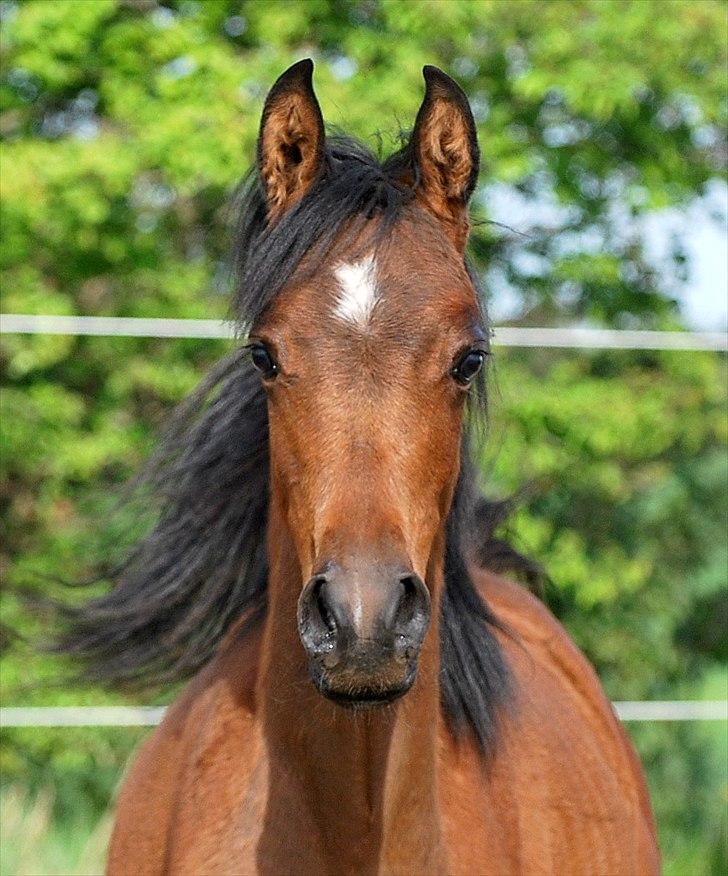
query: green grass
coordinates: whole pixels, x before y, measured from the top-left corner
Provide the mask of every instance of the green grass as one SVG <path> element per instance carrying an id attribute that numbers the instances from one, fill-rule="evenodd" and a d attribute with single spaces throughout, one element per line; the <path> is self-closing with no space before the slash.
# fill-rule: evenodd
<path id="1" fill-rule="evenodd" d="M 112 816 L 110 810 L 98 816 L 89 811 L 63 821 L 54 816 L 54 794 L 52 788 L 44 788 L 34 795 L 21 785 L 11 785 L 0 794 L 0 832 L 3 840 L 0 846 L 0 875 L 5 876 L 94 876 L 103 872 L 105 856 L 112 823 Z"/>

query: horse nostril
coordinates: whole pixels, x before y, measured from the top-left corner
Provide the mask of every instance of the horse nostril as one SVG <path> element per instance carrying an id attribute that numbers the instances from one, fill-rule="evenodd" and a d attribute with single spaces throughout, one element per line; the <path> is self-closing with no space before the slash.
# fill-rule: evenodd
<path id="1" fill-rule="evenodd" d="M 328 663 L 336 659 L 335 649 L 339 625 L 334 611 L 331 606 L 327 590 L 328 581 L 326 575 L 318 575 L 312 579 L 302 592 L 298 606 L 298 629 L 303 644 L 310 656 Z"/>
<path id="2" fill-rule="evenodd" d="M 327 599 L 327 576 L 319 575 L 310 581 L 301 594 L 298 606 L 298 625 L 299 635 L 309 658 L 321 664 L 327 669 L 333 669 L 337 664 L 341 657 L 337 643 L 339 625 Z"/>
<path id="3" fill-rule="evenodd" d="M 417 649 L 422 641 L 429 623 L 430 615 L 430 602 L 429 593 L 425 585 L 417 575 L 410 573 L 399 578 L 402 589 L 396 611 L 396 619 L 395 630 L 397 634 L 398 646 L 411 650 L 413 645 Z"/>
<path id="4" fill-rule="evenodd" d="M 397 615 L 400 622 L 405 624 L 413 618 L 417 610 L 418 601 L 418 590 L 416 580 L 413 575 L 403 575 L 400 579 L 403 588 L 398 607 Z"/>
<path id="5" fill-rule="evenodd" d="M 326 580 L 325 576 L 320 576 L 315 580 L 312 596 L 313 601 L 317 609 L 321 619 L 330 632 L 334 632 L 337 626 L 336 621 L 330 609 L 327 601 L 325 592 Z"/>

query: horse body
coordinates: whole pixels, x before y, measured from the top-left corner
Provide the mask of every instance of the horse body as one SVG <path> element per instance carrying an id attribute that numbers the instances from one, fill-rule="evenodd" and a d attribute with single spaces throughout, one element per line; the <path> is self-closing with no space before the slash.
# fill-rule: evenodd
<path id="1" fill-rule="evenodd" d="M 655 873 L 659 867 L 651 814 L 638 763 L 590 668 L 545 609 L 525 592 L 481 571 L 529 564 L 492 535 L 494 506 L 479 496 L 470 456 L 466 412 L 478 415 L 490 331 L 465 254 L 479 156 L 473 117 L 464 94 L 445 73 L 425 67 L 426 91 L 409 145 L 383 162 L 350 141 L 328 141 L 311 82 L 312 63 L 300 61 L 280 78 L 265 101 L 258 151 L 258 169 L 243 210 L 237 307 L 250 340 L 187 401 L 152 466 L 151 482 L 161 499 L 159 520 L 119 572 L 116 589 L 78 611 L 66 647 L 116 678 L 178 677 L 206 665 L 142 752 L 121 795 L 109 863 L 110 873 L 420 874 Z"/>
<path id="2" fill-rule="evenodd" d="M 369 714 L 343 713 L 337 706 L 313 699 L 302 708 L 300 698 L 306 689 L 304 666 L 300 667 L 300 692 L 293 697 L 273 690 L 294 740 L 288 765 L 279 738 L 268 740 L 264 721 L 266 689 L 259 684 L 261 635 L 241 641 L 233 634 L 218 658 L 189 687 L 141 751 L 120 797 L 108 873 L 283 874 L 498 874 L 650 874 L 660 872 L 652 816 L 637 758 L 590 666 L 547 610 L 525 590 L 487 572 L 473 570 L 479 589 L 511 631 L 500 639 L 514 673 L 516 696 L 502 723 L 497 749 L 487 760 L 471 741 L 457 741 L 435 707 L 424 714 L 418 701 L 387 740 L 385 758 L 366 761 L 382 742 Z M 307 722 L 326 729 L 324 755 L 305 747 Z M 316 784 L 300 784 L 296 776 L 309 758 L 326 790 L 323 798 Z M 399 794 L 389 785 L 397 775 L 407 777 L 408 791 Z M 362 757 L 357 769 L 347 774 L 342 765 Z M 352 797 L 360 793 L 352 814 Z M 324 807 L 324 824 L 316 819 Z M 382 775 L 366 775 L 379 767 Z"/>

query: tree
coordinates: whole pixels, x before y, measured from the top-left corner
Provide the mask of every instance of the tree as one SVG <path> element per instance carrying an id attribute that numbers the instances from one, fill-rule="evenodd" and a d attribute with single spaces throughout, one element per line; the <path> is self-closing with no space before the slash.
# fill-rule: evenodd
<path id="1" fill-rule="evenodd" d="M 386 150 L 396 146 L 400 129 L 411 124 L 422 94 L 421 66 L 433 62 L 459 78 L 473 102 L 484 160 L 476 203 L 472 254 L 488 295 L 516 292 L 523 321 L 560 324 L 586 319 L 598 325 L 677 329 L 682 322 L 674 293 L 690 268 L 676 240 L 672 272 L 658 273 L 645 254 L 638 217 L 668 205 L 682 210 L 726 173 L 726 9 L 721 2 L 477 0 L 311 0 L 301 2 L 59 0 L 3 4 L 1 100 L 3 236 L 1 251 L 4 311 L 176 317 L 222 317 L 227 309 L 230 197 L 253 154 L 262 97 L 279 72 L 301 56 L 315 57 L 317 87 L 326 119 Z M 545 596 L 596 664 L 613 697 L 693 696 L 703 686 L 724 684 L 712 618 L 725 609 L 725 363 L 713 354 L 544 352 L 499 353 L 484 471 L 491 490 L 507 493 L 534 482 L 510 529 L 520 548 L 541 560 L 553 581 Z M 4 577 L 12 587 L 37 587 L 38 572 L 77 579 L 119 550 L 121 530 L 103 524 L 113 488 L 139 466 L 167 412 L 226 347 L 218 342 L 7 336 L 2 341 Z M 669 871 L 683 873 L 719 868 L 721 774 L 707 768 L 718 749 L 699 727 L 647 727 L 635 734 L 650 771 Z M 95 812 L 109 793 L 117 762 L 130 747 L 125 733 L 58 733 L 5 733 L 2 764 L 8 780 L 45 784 L 52 763 L 59 825 L 83 808 Z M 11 637 L 2 641 L 4 702 L 57 702 L 62 695 L 27 683 L 57 675 L 59 666 Z M 505 190 L 525 211 L 514 232 L 489 222 L 495 197 Z M 3 620 L 30 636 L 49 618 L 28 615 L 14 597 L 5 596 Z M 62 696 L 68 703 L 102 695 L 69 688 Z M 702 789 L 686 808 L 683 791 L 690 780 Z"/>

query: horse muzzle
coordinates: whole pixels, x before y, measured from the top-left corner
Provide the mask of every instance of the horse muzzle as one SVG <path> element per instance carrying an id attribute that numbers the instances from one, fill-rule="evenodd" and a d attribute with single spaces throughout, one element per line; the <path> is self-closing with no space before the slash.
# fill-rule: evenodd
<path id="1" fill-rule="evenodd" d="M 324 571 L 314 576 L 304 588 L 298 602 L 298 627 L 300 637 L 308 656 L 311 677 L 321 693 L 341 705 L 356 708 L 364 708 L 388 703 L 407 692 L 415 680 L 420 649 L 429 624 L 431 610 L 429 593 L 423 581 L 413 572 L 396 567 L 373 564 L 350 568 L 329 564 Z"/>

